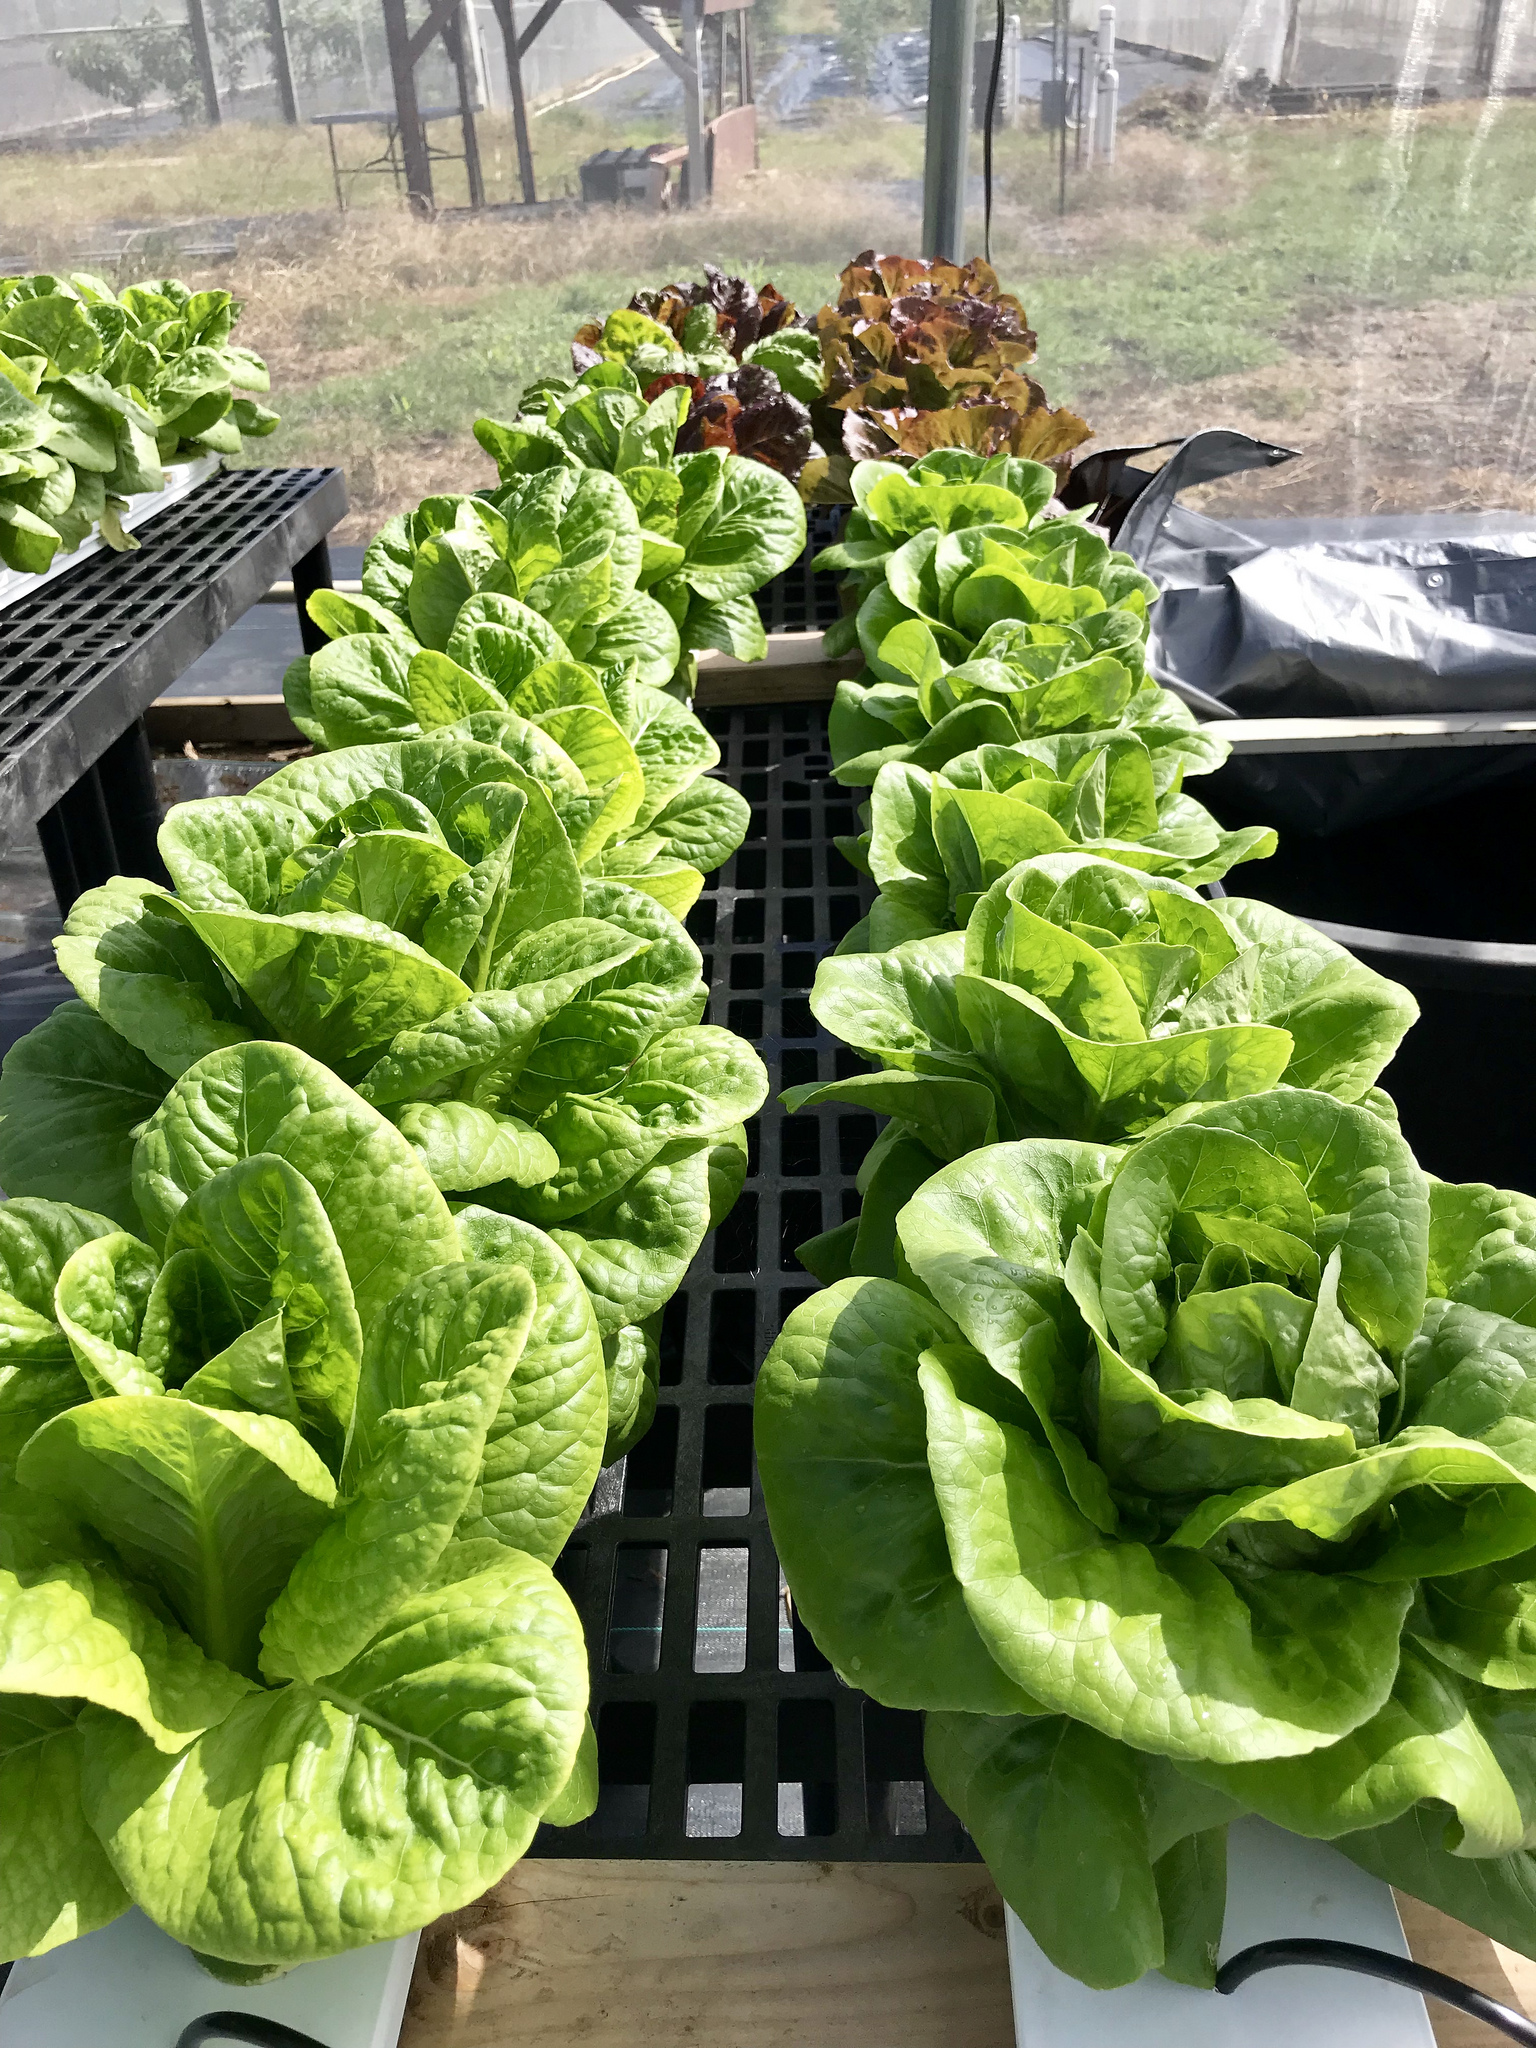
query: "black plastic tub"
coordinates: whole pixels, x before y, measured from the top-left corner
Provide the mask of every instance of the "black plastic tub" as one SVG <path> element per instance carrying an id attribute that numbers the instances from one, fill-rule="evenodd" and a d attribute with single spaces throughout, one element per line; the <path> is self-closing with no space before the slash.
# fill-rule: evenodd
<path id="1" fill-rule="evenodd" d="M 1412 989 L 1422 1014 L 1381 1081 L 1397 1103 L 1404 1133 L 1426 1170 L 1448 1180 L 1477 1180 L 1536 1193 L 1536 769 L 1498 785 L 1322 839 L 1284 833 L 1276 856 L 1240 867 L 1226 876 L 1227 893 L 1261 898 L 1316 924 L 1373 968 Z M 1249 822 L 1251 814 L 1217 775 L 1192 787 L 1228 823 Z"/>

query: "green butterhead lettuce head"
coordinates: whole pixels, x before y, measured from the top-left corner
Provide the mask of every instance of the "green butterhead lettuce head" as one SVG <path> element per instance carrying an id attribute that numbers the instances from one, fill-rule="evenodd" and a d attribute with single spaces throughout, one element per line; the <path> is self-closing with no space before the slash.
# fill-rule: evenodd
<path id="1" fill-rule="evenodd" d="M 1006 872 L 977 899 L 966 930 L 904 941 L 887 951 L 836 955 L 820 964 L 810 1002 L 819 1021 L 881 1069 L 785 1092 L 791 1110 L 837 1099 L 891 1118 L 862 1173 L 863 1218 L 833 1235 L 834 1250 L 807 1248 L 811 1269 L 824 1279 L 854 1272 L 901 1276 L 895 1253 L 896 1210 L 938 1165 L 1003 1137 L 1050 1136 L 1119 1143 L 1194 1105 L 1236 1101 L 1282 1084 L 1356 1102 L 1366 1097 L 1418 1010 L 1410 995 L 1307 925 L 1267 906 L 1228 897 L 1209 903 L 1184 885 L 1078 851 L 1038 856 Z"/>
<path id="2" fill-rule="evenodd" d="M 1536 1211 L 1525 1197 L 1427 1184 L 1398 1134 L 1369 1109 L 1296 1087 L 1194 1111 L 1125 1150 L 1048 1140 L 989 1146 L 931 1176 L 899 1216 L 901 1280 L 845 1279 L 792 1315 L 758 1381 L 757 1446 L 774 1532 L 800 1613 L 840 1672 L 882 1700 L 929 1708 L 929 1768 L 975 1834 L 1009 1899 L 1060 1967 L 1103 1987 L 1156 1968 L 1209 1984 L 1224 1895 L 1220 1829 L 1242 1811 L 1330 1840 L 1380 1873 L 1529 1948 L 1527 1841 L 1536 1813 L 1522 1728 L 1533 1671 L 1523 1650 L 1536 1510 L 1528 1367 Z M 866 1525 L 865 1503 L 900 1491 L 905 1545 Z M 932 1654 L 908 1614 L 947 1618 L 943 1655 Z M 1061 1855 L 1071 1814 L 1092 1855 Z"/>
<path id="3" fill-rule="evenodd" d="M 1179 699 L 1146 678 L 1144 644 L 1147 606 L 1158 594 L 1152 582 L 1076 517 L 1044 518 L 1052 476 L 1042 465 L 949 449 L 923 458 L 911 470 L 883 462 L 863 462 L 853 470 L 857 504 L 840 543 L 817 556 L 818 567 L 845 570 L 857 611 L 826 636 L 829 656 L 861 650 L 868 666 L 859 680 L 840 682 L 828 729 L 836 772 L 845 784 L 868 784 L 889 761 L 934 769 L 971 750 L 1061 733 L 1134 731 L 1154 753 L 1167 753 L 1182 774 L 1218 767 L 1226 749 L 1201 731 Z"/>
<path id="4" fill-rule="evenodd" d="M 365 553 L 362 601 L 319 592 L 310 609 L 334 644 L 290 667 L 284 691 L 295 721 L 318 745 L 339 746 L 370 738 L 399 738 L 508 701 L 533 666 L 553 660 L 630 673 L 646 684 L 692 690 L 694 653 L 712 647 L 752 660 L 767 650 L 753 595 L 805 549 L 805 511 L 791 482 L 764 464 L 714 446 L 678 456 L 674 448 L 689 392 L 674 387 L 645 405 L 628 370 L 608 363 L 586 374 L 599 383 L 510 426 L 480 421 L 476 433 L 498 462 L 501 484 L 482 496 L 438 496 L 389 521 Z M 465 609 L 477 597 L 491 606 L 488 615 Z M 476 628 L 487 621 L 504 629 L 488 636 Z"/>
<path id="5" fill-rule="evenodd" d="M 871 912 L 840 945 L 839 951 L 875 950 L 967 923 L 982 893 L 1020 862 L 1081 848 L 1145 873 L 1197 885 L 1219 879 L 1242 861 L 1266 857 L 1275 847 L 1274 831 L 1256 826 L 1226 832 L 1204 808 L 1179 790 L 1177 764 L 1155 754 L 1135 735 L 1091 733 L 979 748 L 935 772 L 896 762 L 881 767 L 864 810 L 864 834 L 838 842 L 849 860 L 879 883 L 881 893 Z"/>
<path id="6" fill-rule="evenodd" d="M 748 807 L 726 784 L 703 780 L 720 756 L 713 738 L 689 709 L 658 687 L 672 670 L 614 633 L 580 661 L 552 624 L 519 598 L 490 584 L 456 604 L 442 644 L 421 645 L 405 621 L 378 601 L 318 593 L 311 608 L 333 638 L 318 655 L 295 662 L 284 681 L 289 707 L 299 726 L 320 746 L 344 749 L 424 735 L 468 737 L 499 748 L 520 776 L 538 782 L 555 810 L 583 872 L 626 874 L 681 914 L 702 887 L 702 875 L 734 851 L 746 830 Z M 427 502 L 458 507 L 478 535 L 491 512 L 475 499 Z M 665 614 L 659 624 L 664 652 L 675 636 Z M 419 558 L 401 605 L 424 573 Z M 528 542 L 528 561 L 554 559 Z M 432 545 L 446 547 L 455 535 L 439 531 Z M 611 554 L 593 553 L 607 575 Z"/>
<path id="7" fill-rule="evenodd" d="M 130 497 L 164 488 L 163 465 L 213 454 L 239 455 L 246 439 L 271 433 L 279 418 L 250 394 L 268 391 L 268 374 L 259 357 L 229 341 L 240 307 L 225 291 L 196 292 L 169 278 L 115 293 L 103 279 L 81 272 L 67 278 L 45 275 L 0 279 L 0 563 L 33 574 L 48 569 L 57 551 L 73 552 L 94 529 L 110 548 L 137 547 L 118 520 Z"/>
<path id="8" fill-rule="evenodd" d="M 541 1815 L 568 1797 L 585 1731 L 586 1661 L 577 1618 L 548 1570 L 591 1492 L 608 1431 L 606 1364 L 591 1305 L 569 1259 L 534 1225 L 467 1247 L 415 1149 L 380 1113 L 295 1048 L 255 1041 L 212 1053 L 184 1071 L 134 1144 L 138 1236 L 61 1204 L 19 1199 L 0 1211 L 10 1309 L 0 1335 L 0 1456 L 0 1938 L 6 1955 L 38 1953 L 137 1904 L 169 1932 L 215 1962 L 268 1970 L 390 1937 L 476 1895 L 524 1850 Z M 333 1758 L 293 1801 L 291 1771 L 320 1750 Z"/>
<path id="9" fill-rule="evenodd" d="M 627 872 L 608 838 L 612 788 L 564 787 L 555 800 L 492 739 L 456 731 L 399 745 L 349 749 L 291 765 L 249 797 L 182 806 L 167 819 L 162 841 L 177 893 L 119 879 L 76 904 L 58 953 L 89 1009 L 67 1004 L 11 1052 L 0 1085 L 0 1175 L 14 1194 L 67 1199 L 86 1159 L 97 1213 L 138 1234 L 161 1197 L 134 1142 L 173 1080 L 213 1054 L 279 1036 L 359 1089 L 444 1194 L 549 1230 L 589 1292 L 600 1340 L 643 1325 L 674 1291 L 711 1222 L 712 1192 L 767 1090 L 761 1062 L 728 1033 L 698 1028 L 707 1000 L 698 948 L 647 883 L 660 855 Z M 639 704 L 622 809 L 659 843 L 671 819 L 703 859 L 730 827 L 701 771 L 714 745 L 681 705 Z M 605 712 L 563 706 L 561 734 L 572 748 L 619 735 Z M 497 743 L 519 744 L 514 713 L 484 715 Z M 584 874 L 571 834 L 600 849 Z"/>

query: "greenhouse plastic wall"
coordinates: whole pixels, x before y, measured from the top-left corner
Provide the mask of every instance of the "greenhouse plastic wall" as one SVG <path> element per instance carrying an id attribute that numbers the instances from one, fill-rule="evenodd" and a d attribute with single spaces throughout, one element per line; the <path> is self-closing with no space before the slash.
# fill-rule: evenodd
<path id="1" fill-rule="evenodd" d="M 1176 0 L 1122 0 L 1116 11 L 1118 40 L 1134 48 L 1163 53 L 1236 77 L 1264 74 L 1276 84 L 1306 88 L 1397 87 L 1407 91 L 1511 91 L 1536 85 L 1536 0 Z M 1096 0 L 1074 0 L 1073 29 L 1087 34 L 1097 20 Z"/>

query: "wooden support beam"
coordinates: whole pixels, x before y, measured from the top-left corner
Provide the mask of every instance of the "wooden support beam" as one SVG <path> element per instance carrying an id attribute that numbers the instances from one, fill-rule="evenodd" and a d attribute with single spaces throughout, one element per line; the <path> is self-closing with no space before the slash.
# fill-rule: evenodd
<path id="1" fill-rule="evenodd" d="M 288 125 L 298 125 L 299 114 L 292 72 L 282 0 L 267 0 L 267 37 L 280 112 Z"/>
<path id="2" fill-rule="evenodd" d="M 521 1862 L 477 1903 L 434 1924 L 422 1937 L 400 2048 L 676 2048 L 943 2048 L 1001 2048 L 1014 2039 L 1002 1903 L 983 1864 L 549 1860 Z"/>
<path id="3" fill-rule="evenodd" d="M 521 68 L 522 43 L 517 35 L 512 0 L 492 0 L 502 35 L 508 74 L 523 203 L 530 205 L 536 203 L 537 196 L 529 127 Z M 534 27 L 542 26 L 547 14 L 546 9 Z"/>
<path id="4" fill-rule="evenodd" d="M 697 94 L 699 87 L 697 52 L 691 65 L 687 56 L 663 36 L 638 10 L 631 0 L 607 0 L 607 4 L 621 18 L 637 37 L 655 52 L 684 83 L 685 91 Z"/>
<path id="5" fill-rule="evenodd" d="M 458 9 L 459 0 L 430 0 L 429 12 L 425 20 L 410 36 L 409 49 L 412 65 L 416 64 L 434 37 L 442 35 L 446 43 L 447 31 Z"/>
<path id="6" fill-rule="evenodd" d="M 470 211 L 483 210 L 485 193 L 475 120 L 474 105 L 476 94 L 473 56 L 468 40 L 473 31 L 466 0 L 453 0 L 452 12 L 443 25 L 443 39 L 453 63 L 459 95 L 460 118 Z"/>
<path id="7" fill-rule="evenodd" d="M 544 0 L 538 11 L 517 39 L 517 53 L 520 59 L 527 51 L 559 9 L 562 0 Z"/>
<path id="8" fill-rule="evenodd" d="M 194 62 L 201 88 L 206 118 L 210 125 L 221 125 L 221 114 L 216 77 L 202 0 L 187 0 L 187 21 Z"/>
<path id="9" fill-rule="evenodd" d="M 435 211 L 430 160 L 416 94 L 412 43 L 405 10 L 405 0 L 382 0 L 387 45 L 395 98 L 397 128 L 404 165 L 408 197 L 415 212 L 428 217 Z"/>

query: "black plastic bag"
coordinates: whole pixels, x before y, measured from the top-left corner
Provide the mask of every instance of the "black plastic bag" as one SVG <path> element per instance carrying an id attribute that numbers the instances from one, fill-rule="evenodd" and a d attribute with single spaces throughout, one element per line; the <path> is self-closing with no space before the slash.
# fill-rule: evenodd
<path id="1" fill-rule="evenodd" d="M 1152 447 L 1105 450 L 1074 469 L 1068 503 L 1098 503 L 1117 540 L 1164 592 L 1152 613 L 1148 655 L 1155 674 L 1205 718 L 1420 716 L 1452 711 L 1536 712 L 1536 515 L 1509 512 L 1384 515 L 1345 519 L 1212 518 L 1176 503 L 1187 487 L 1290 459 L 1293 452 L 1226 429 L 1191 435 L 1154 475 L 1130 461 Z M 1330 834 L 1519 774 L 1536 761 L 1536 746 L 1236 756 L 1218 776 L 1227 808 L 1313 835 Z"/>

